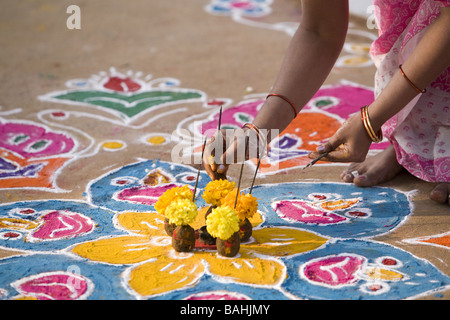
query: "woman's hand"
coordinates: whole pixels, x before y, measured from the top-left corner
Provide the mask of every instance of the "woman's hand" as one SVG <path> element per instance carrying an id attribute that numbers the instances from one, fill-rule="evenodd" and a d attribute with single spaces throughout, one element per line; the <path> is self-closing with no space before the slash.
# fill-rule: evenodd
<path id="1" fill-rule="evenodd" d="M 207 143 L 203 155 L 203 163 L 205 170 L 212 180 L 221 179 L 226 179 L 226 174 L 230 164 L 236 163 L 247 160 L 251 158 L 257 158 L 259 155 L 259 150 L 262 150 L 257 135 L 252 131 L 247 129 L 227 130 L 219 130 Z"/>
<path id="2" fill-rule="evenodd" d="M 324 144 L 318 147 L 317 152 L 313 152 L 308 155 L 311 159 L 317 158 L 321 154 L 325 152 L 329 152 L 329 154 L 321 160 L 336 162 L 361 162 L 365 160 L 367 153 L 372 142 L 365 129 L 359 114 L 357 113 L 347 119 L 338 131 Z"/>

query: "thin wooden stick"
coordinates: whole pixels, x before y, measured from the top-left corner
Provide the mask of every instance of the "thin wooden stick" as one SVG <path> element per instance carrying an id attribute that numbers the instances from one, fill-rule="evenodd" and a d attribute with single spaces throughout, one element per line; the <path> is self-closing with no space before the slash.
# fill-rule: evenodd
<path id="1" fill-rule="evenodd" d="M 303 170 L 307 168 L 312 166 L 313 165 L 318 161 L 322 159 L 323 157 L 327 156 L 329 152 L 326 152 L 322 154 L 318 157 L 313 160 L 307 165 L 301 170 Z"/>
<path id="2" fill-rule="evenodd" d="M 219 117 L 218 126 L 218 132 L 221 128 L 221 124 L 222 114 L 222 104 L 220 107 Z"/>
<path id="3" fill-rule="evenodd" d="M 268 146 L 264 146 L 262 151 L 259 157 L 255 172 L 253 178 L 251 186 L 249 193 L 250 195 L 252 192 L 254 184 L 257 174 L 258 170 L 260 166 L 261 160 L 263 157 L 265 153 L 266 147 Z"/>
<path id="4" fill-rule="evenodd" d="M 236 209 L 237 202 L 240 190 L 241 179 L 242 177 L 244 165 L 245 165 L 246 157 L 248 142 L 248 136 L 246 136 L 245 139 L 245 143 L 244 158 L 241 166 L 239 178 L 238 183 L 237 192 L 235 200 L 234 209 Z"/>
<path id="5" fill-rule="evenodd" d="M 198 169 L 196 181 L 194 189 L 194 192 L 192 201 L 195 202 L 195 197 L 198 184 L 200 172 L 201 164 Z M 202 150 L 202 155 L 201 157 L 203 163 L 203 161 L 204 151 L 206 146 L 207 138 L 206 136 L 205 138 Z"/>

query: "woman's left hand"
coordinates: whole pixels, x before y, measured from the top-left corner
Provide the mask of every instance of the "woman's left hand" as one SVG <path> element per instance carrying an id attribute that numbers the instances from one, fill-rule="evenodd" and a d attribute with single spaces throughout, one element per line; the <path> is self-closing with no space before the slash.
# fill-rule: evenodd
<path id="1" fill-rule="evenodd" d="M 309 158 L 314 159 L 316 158 L 325 152 L 329 152 L 329 154 L 321 160 L 336 162 L 361 162 L 365 160 L 367 153 L 372 142 L 365 129 L 358 112 L 348 119 L 347 119 L 338 131 L 324 144 L 317 148 L 317 152 L 313 152 L 309 154 Z"/>

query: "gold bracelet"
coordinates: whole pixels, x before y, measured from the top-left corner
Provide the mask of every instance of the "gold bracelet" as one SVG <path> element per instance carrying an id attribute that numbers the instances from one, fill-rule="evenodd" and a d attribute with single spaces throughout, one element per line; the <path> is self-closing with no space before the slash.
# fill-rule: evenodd
<path id="1" fill-rule="evenodd" d="M 365 129 L 370 138 L 373 142 L 378 143 L 382 141 L 383 137 L 381 129 L 379 129 L 377 133 L 375 133 L 371 125 L 368 112 L 368 106 L 366 105 L 361 108 L 361 118 Z"/>

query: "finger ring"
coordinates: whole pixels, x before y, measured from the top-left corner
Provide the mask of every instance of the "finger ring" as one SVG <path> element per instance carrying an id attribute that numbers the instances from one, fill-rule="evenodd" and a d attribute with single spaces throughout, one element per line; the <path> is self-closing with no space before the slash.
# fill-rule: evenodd
<path id="1" fill-rule="evenodd" d="M 359 176 L 359 172 L 356 170 L 354 171 L 351 172 L 351 173 L 354 177 Z"/>

